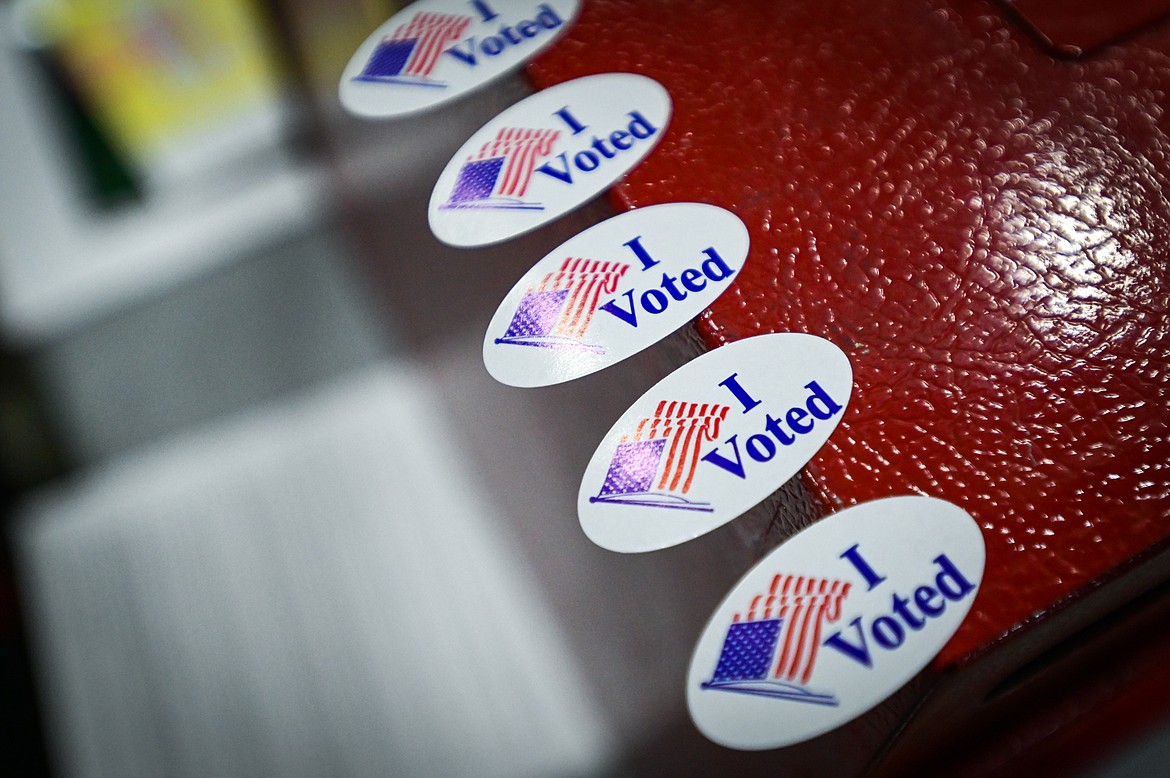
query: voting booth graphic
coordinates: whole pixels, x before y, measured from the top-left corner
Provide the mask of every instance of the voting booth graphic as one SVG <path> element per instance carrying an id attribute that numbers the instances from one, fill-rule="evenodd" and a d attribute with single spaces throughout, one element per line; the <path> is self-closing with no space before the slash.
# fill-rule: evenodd
<path id="1" fill-rule="evenodd" d="M 838 700 L 832 693 L 808 688 L 825 626 L 840 620 L 843 602 L 850 590 L 850 583 L 837 580 L 778 574 L 773 577 L 768 593 L 755 595 L 746 613 L 736 613 L 730 625 L 712 678 L 702 684 L 702 689 L 733 692 L 836 707 Z"/>
<path id="2" fill-rule="evenodd" d="M 561 131 L 549 129 L 502 128 L 494 139 L 486 143 L 463 164 L 452 192 L 444 208 L 473 208 L 543 210 L 543 204 L 524 200 L 538 164 L 550 156 Z"/>
<path id="3" fill-rule="evenodd" d="M 614 294 L 620 280 L 630 268 L 628 264 L 571 257 L 565 259 L 558 270 L 545 275 L 538 286 L 529 289 L 522 298 L 504 335 L 494 340 L 495 344 L 542 348 L 579 350 L 597 354 L 606 354 L 604 347 L 585 342 L 586 335 L 603 296 Z"/>
<path id="4" fill-rule="evenodd" d="M 599 494 L 590 498 L 590 503 L 609 503 L 712 512 L 711 503 L 686 497 L 691 488 L 701 453 L 701 444 L 718 439 L 720 427 L 730 410 L 728 406 L 663 400 L 658 405 L 653 416 L 641 420 L 633 433 L 624 437 L 616 449 Z"/>
<path id="5" fill-rule="evenodd" d="M 354 80 L 361 81 L 402 84 L 416 86 L 445 88 L 447 83 L 432 78 L 432 73 L 440 57 L 447 47 L 461 39 L 472 22 L 471 17 L 437 13 L 421 13 L 386 37 L 380 42 L 361 73 Z"/>

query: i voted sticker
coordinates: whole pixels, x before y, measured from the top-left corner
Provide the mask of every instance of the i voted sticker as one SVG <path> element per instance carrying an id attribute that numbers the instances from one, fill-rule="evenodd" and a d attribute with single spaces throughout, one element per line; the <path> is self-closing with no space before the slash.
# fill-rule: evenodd
<path id="1" fill-rule="evenodd" d="M 578 0 L 549 0 L 537 3 L 532 0 L 425 0 L 410 5 L 379 27 L 356 51 L 342 74 L 339 90 L 341 104 L 353 114 L 375 118 L 387 118 L 419 112 L 441 105 L 482 86 L 520 66 L 549 45 L 566 30 L 578 11 Z"/>
<path id="2" fill-rule="evenodd" d="M 543 90 L 508 108 L 476 133 L 452 158 L 433 189 L 428 212 L 430 225 L 437 238 L 452 246 L 480 246 L 496 243 L 534 229 L 570 211 L 594 197 L 640 162 L 661 139 L 671 115 L 671 100 L 666 90 L 653 79 L 629 73 L 611 73 L 580 78 Z"/>
<path id="3" fill-rule="evenodd" d="M 816 454 L 844 415 L 852 391 L 852 370 L 847 356 L 829 341 L 808 334 L 782 333 L 745 338 L 704 354 L 670 374 L 638 399 L 606 435 L 587 467 L 578 497 L 578 513 L 583 530 L 594 543 L 617 552 L 645 552 L 676 545 L 715 529 L 749 510 L 791 478 Z"/>
<path id="4" fill-rule="evenodd" d="M 883 499 L 846 509 L 807 528 L 773 551 L 740 580 L 709 620 L 694 651 L 687 679 L 687 702 L 693 721 L 705 737 L 733 749 L 756 750 L 788 746 L 827 732 L 870 710 L 904 685 L 937 655 L 967 615 L 984 574 L 985 548 L 980 528 L 965 511 L 947 502 L 929 497 L 910 496 Z"/>
<path id="5" fill-rule="evenodd" d="M 551 385 L 586 375 L 620 361 L 654 344 L 697 316 L 728 288 L 746 260 L 750 243 L 748 230 L 739 218 L 725 209 L 703 203 L 671 203 L 639 209 L 616 216 L 577 235 L 540 260 L 511 290 L 490 322 L 483 346 L 483 360 L 490 374 L 505 384 L 524 387 Z"/>

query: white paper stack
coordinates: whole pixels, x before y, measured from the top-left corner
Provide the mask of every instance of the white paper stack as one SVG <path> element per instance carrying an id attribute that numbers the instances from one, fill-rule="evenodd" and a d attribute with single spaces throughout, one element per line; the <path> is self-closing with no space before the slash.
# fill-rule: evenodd
<path id="1" fill-rule="evenodd" d="M 409 368 L 386 366 L 302 400 L 235 419 L 101 469 L 34 502 L 15 531 L 56 765 L 63 776 L 456 776 L 591 775 L 607 768 L 613 742 L 545 601 L 475 485 L 429 399 L 437 390 Z"/>

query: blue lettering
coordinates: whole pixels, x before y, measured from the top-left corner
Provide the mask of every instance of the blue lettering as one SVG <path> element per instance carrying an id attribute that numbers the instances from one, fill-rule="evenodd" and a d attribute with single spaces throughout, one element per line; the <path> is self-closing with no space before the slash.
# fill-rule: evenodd
<path id="1" fill-rule="evenodd" d="M 707 282 L 702 280 L 702 273 L 697 269 L 693 268 L 689 268 L 680 273 L 680 279 L 684 287 L 691 292 L 698 292 L 705 288 Z"/>
<path id="2" fill-rule="evenodd" d="M 771 414 L 767 414 L 765 420 L 765 429 L 773 435 L 783 446 L 788 446 L 794 443 L 796 438 L 784 430 L 782 419 L 773 418 Z"/>
<path id="3" fill-rule="evenodd" d="M 948 601 L 957 601 L 970 595 L 976 587 L 968 580 L 946 555 L 942 554 L 933 559 L 938 568 L 935 583 L 936 587 L 921 585 L 915 588 L 913 600 L 895 592 L 892 596 L 889 613 L 877 616 L 867 627 L 860 616 L 849 623 L 856 634 L 856 640 L 851 639 L 841 632 L 837 632 L 825 639 L 822 644 L 867 667 L 873 667 L 867 635 L 886 651 L 896 650 L 904 644 L 908 631 L 921 631 L 931 619 L 937 618 L 945 612 Z M 860 554 L 857 544 L 839 556 L 850 562 L 865 578 L 871 590 L 886 579 L 875 572 Z"/>
<path id="4" fill-rule="evenodd" d="M 597 155 L 590 151 L 585 150 L 577 153 L 574 157 L 574 163 L 578 169 L 584 172 L 591 172 L 596 169 L 600 165 L 600 161 Z"/>
<path id="5" fill-rule="evenodd" d="M 823 418 L 818 412 L 811 409 L 815 399 L 827 408 L 835 408 L 834 414 L 842 409 L 815 381 L 805 385 L 812 393 L 804 405 L 809 411 L 799 407 L 791 408 L 777 418 L 765 413 L 764 430 L 782 446 L 791 446 L 798 436 L 807 434 L 813 430 L 815 421 L 804 421 L 811 415 L 815 418 Z M 767 435 L 761 433 L 749 437 L 744 447 L 751 459 L 758 462 L 770 461 L 778 450 Z M 718 384 L 728 389 L 741 405 L 745 414 L 762 403 L 753 397 L 741 386 L 736 372 Z M 742 460 L 736 448 L 734 461 L 719 453 L 718 446 L 700 460 L 709 462 L 741 478 L 745 477 Z M 735 446 L 735 435 L 723 442 Z M 786 419 L 790 431 L 783 426 Z M 860 564 L 865 563 L 858 557 Z"/>
<path id="6" fill-rule="evenodd" d="M 501 53 L 509 46 L 519 45 L 539 34 L 541 30 L 553 30 L 562 26 L 563 20 L 548 3 L 543 3 L 537 7 L 538 12 L 533 20 L 522 20 L 516 23 L 514 27 L 505 24 L 500 27 L 497 34 L 483 38 L 478 44 L 479 51 L 490 57 L 495 57 Z M 449 54 L 470 67 L 475 67 L 477 63 L 476 48 L 478 47 L 474 36 L 446 49 L 444 53 Z M 470 0 L 470 4 L 480 16 L 483 23 L 490 22 L 498 18 L 499 14 L 484 0 Z M 568 115 L 566 122 L 572 121 L 571 130 L 575 127 L 574 134 L 585 129 Z"/>
<path id="7" fill-rule="evenodd" d="M 677 279 L 664 272 L 660 284 L 661 288 L 667 291 L 674 300 L 681 301 L 687 297 L 687 293 L 676 286 Z"/>
<path id="8" fill-rule="evenodd" d="M 904 643 L 905 634 L 900 625 L 891 616 L 882 616 L 874 620 L 872 627 L 872 633 L 875 640 L 884 648 L 888 650 L 896 649 Z"/>
<path id="9" fill-rule="evenodd" d="M 627 128 L 630 134 L 639 140 L 646 139 L 654 135 L 659 130 L 649 123 L 641 113 L 637 111 L 633 111 L 629 113 L 631 121 Z"/>
<path id="10" fill-rule="evenodd" d="M 858 543 L 851 547 L 838 556 L 839 558 L 844 559 L 852 564 L 865 580 L 869 590 L 873 590 L 881 583 L 886 580 L 886 577 L 879 575 L 861 555 Z"/>
<path id="11" fill-rule="evenodd" d="M 641 303 L 644 310 L 651 314 L 656 315 L 665 311 L 669 304 L 669 302 L 664 294 L 660 291 L 656 289 L 650 289 L 643 293 L 641 297 Z"/>
<path id="12" fill-rule="evenodd" d="M 484 0 L 472 0 L 471 3 L 472 7 L 479 13 L 483 22 L 489 22 L 498 17 L 498 14 L 491 9 Z"/>
<path id="13" fill-rule="evenodd" d="M 904 622 L 913 630 L 917 631 L 922 629 L 926 623 L 926 619 L 918 616 L 909 608 L 910 602 L 908 599 L 895 594 L 893 598 L 892 608 L 894 613 L 901 617 Z"/>
<path id="14" fill-rule="evenodd" d="M 652 315 L 660 314 L 674 301 L 684 301 L 690 292 L 700 291 L 706 287 L 708 280 L 719 281 L 726 279 L 733 272 L 711 247 L 703 251 L 709 258 L 702 263 L 702 269 L 688 268 L 678 277 L 663 273 L 657 287 L 642 292 L 637 299 L 643 310 Z M 605 310 L 631 326 L 638 327 L 634 305 L 634 292 L 628 292 L 629 306 L 624 308 L 614 299 L 600 306 L 598 310 Z M 550 176 L 570 184 L 572 176 L 566 152 L 537 169 Z M 635 236 L 621 245 L 628 247 L 641 264 L 641 270 L 646 271 L 660 264 L 649 252 L 642 243 L 642 236 Z M 574 159 L 577 168 L 589 172 L 598 161 L 595 155 L 592 162 L 585 164 L 581 156 L 592 152 L 582 151 Z M 759 403 L 745 393 L 736 397 L 745 407 L 745 412 Z M 734 393 L 744 391 L 737 385 L 726 386 Z M 791 440 L 784 441 L 782 436 L 777 436 L 786 446 Z M 735 375 L 726 380 L 734 383 Z"/>
<path id="15" fill-rule="evenodd" d="M 752 397 L 738 382 L 738 373 L 734 373 L 722 381 L 718 385 L 727 388 L 740 403 L 743 407 L 743 413 L 747 413 L 762 403 Z"/>
<path id="16" fill-rule="evenodd" d="M 574 136 L 586 130 L 587 126 L 581 124 L 569 110 L 568 105 L 553 113 L 560 118 L 569 128 Z"/>
<path id="17" fill-rule="evenodd" d="M 701 457 L 701 461 L 706 461 L 723 469 L 742 479 L 746 479 L 746 474 L 739 449 L 736 435 L 732 435 L 725 443 L 731 446 L 735 459 L 731 460 L 719 453 L 718 448 L 712 450 Z"/>
<path id="18" fill-rule="evenodd" d="M 765 462 L 770 460 L 775 456 L 777 449 L 771 438 L 762 434 L 755 434 L 748 438 L 745 447 L 749 455 L 757 462 Z"/>
<path id="19" fill-rule="evenodd" d="M 861 625 L 861 617 L 857 617 L 849 624 L 857 632 L 858 644 L 853 644 L 843 637 L 841 632 L 835 633 L 823 641 L 823 645 L 833 648 L 866 667 L 872 667 L 872 660 L 865 635 Z"/>
<path id="20" fill-rule="evenodd" d="M 936 557 L 933 561 L 939 566 L 940 570 L 935 582 L 938 589 L 946 598 L 952 601 L 959 601 L 974 590 L 975 586 L 965 578 L 945 554 Z"/>
<path id="21" fill-rule="evenodd" d="M 590 142 L 591 150 L 587 149 L 577 152 L 572 159 L 573 165 L 583 172 L 592 172 L 600 166 L 602 159 L 614 159 L 618 152 L 632 148 L 633 142 L 630 138 L 642 140 L 650 137 L 659 130 L 652 125 L 637 110 L 629 113 L 632 119 L 626 131 L 616 130 L 608 137 L 612 146 L 607 146 L 604 138 L 595 135 Z M 710 279 L 720 281 L 729 277 L 733 272 L 711 247 L 705 250 L 708 257 L 702 264 L 702 272 Z M 573 183 L 567 153 L 562 153 L 559 157 L 561 164 L 559 171 L 550 161 L 542 165 L 536 170 L 569 185 Z M 581 123 L 566 106 L 552 114 L 564 122 L 574 136 L 586 130 L 588 126 Z M 454 47 L 447 50 L 457 58 L 474 66 L 473 43 L 468 42 L 466 53 Z M 480 44 L 480 49 L 491 56 L 498 54 L 500 49 L 493 44 L 493 51 L 488 51 L 488 40 L 504 45 L 500 37 L 491 37 Z"/>
<path id="22" fill-rule="evenodd" d="M 806 403 L 806 407 L 813 416 L 820 420 L 827 420 L 842 410 L 842 406 L 835 401 L 814 381 L 804 386 L 812 392 Z"/>
<path id="23" fill-rule="evenodd" d="M 713 247 L 704 250 L 704 254 L 708 255 L 708 259 L 703 262 L 701 266 L 703 274 L 713 281 L 721 281 L 729 278 L 732 274 L 732 269 L 728 267 L 726 263 Z"/>
<path id="24" fill-rule="evenodd" d="M 537 171 L 571 185 L 573 181 L 567 157 L 567 153 L 563 152 L 553 159 L 560 159 L 561 165 L 561 169 L 557 170 L 551 161 L 540 166 Z"/>
<path id="25" fill-rule="evenodd" d="M 539 12 L 534 20 L 546 29 L 555 29 L 563 24 L 563 20 L 559 16 L 547 3 L 542 3 L 538 8 Z"/>
<path id="26" fill-rule="evenodd" d="M 472 37 L 467 40 L 454 45 L 446 49 L 444 53 L 452 55 L 457 59 L 472 67 L 478 63 L 475 54 L 475 38 Z M 461 50 L 459 46 L 466 45 L 466 51 Z"/>
<path id="27" fill-rule="evenodd" d="M 500 37 L 495 36 L 491 36 L 486 38 L 481 42 L 480 47 L 481 51 L 485 54 L 493 57 L 502 52 L 506 45 L 504 40 Z"/>
<path id="28" fill-rule="evenodd" d="M 606 147 L 604 139 L 595 136 L 591 144 L 592 148 L 596 150 L 606 159 L 613 159 L 616 155 L 616 151 Z"/>
<path id="29" fill-rule="evenodd" d="M 942 601 L 940 593 L 936 590 L 926 585 L 918 587 L 915 591 L 914 600 L 920 610 L 928 617 L 935 617 L 941 614 L 945 609 L 946 605 L 945 601 Z"/>
<path id="30" fill-rule="evenodd" d="M 628 290 L 624 294 L 628 301 L 629 305 L 628 309 L 623 309 L 617 302 L 616 298 L 600 306 L 597 310 L 603 310 L 618 318 L 633 327 L 638 327 L 634 301 L 634 290 Z"/>
<path id="31" fill-rule="evenodd" d="M 787 423 L 792 430 L 799 434 L 805 434 L 811 431 L 813 427 L 813 422 L 803 423 L 802 420 L 808 417 L 808 413 L 804 409 L 794 407 L 787 412 L 786 419 Z"/>
<path id="32" fill-rule="evenodd" d="M 641 244 L 641 236 L 637 236 L 621 245 L 629 247 L 636 257 L 642 264 L 642 270 L 645 271 L 658 264 L 658 261 L 653 258 Z"/>

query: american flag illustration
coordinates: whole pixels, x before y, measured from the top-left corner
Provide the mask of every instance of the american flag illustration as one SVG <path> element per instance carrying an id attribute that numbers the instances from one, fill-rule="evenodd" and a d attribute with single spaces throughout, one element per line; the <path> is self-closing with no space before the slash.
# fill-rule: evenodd
<path id="1" fill-rule="evenodd" d="M 571 257 L 564 260 L 559 269 L 545 275 L 539 284 L 528 289 L 521 300 L 504 335 L 494 341 L 501 344 L 560 349 L 578 349 L 604 354 L 605 350 L 601 346 L 584 343 L 583 339 L 597 309 L 601 295 L 613 294 L 619 282 L 629 268 L 628 264 Z"/>
<path id="2" fill-rule="evenodd" d="M 837 705 L 834 695 L 805 688 L 813 674 L 824 625 L 838 621 L 851 585 L 847 582 L 803 576 L 775 574 L 767 592 L 755 595 L 746 611 L 734 613 L 712 679 L 703 684 L 703 688 L 780 698 L 823 705 Z"/>
<path id="3" fill-rule="evenodd" d="M 568 299 L 552 334 L 579 339 L 583 337 L 590 324 L 599 304 L 601 296 L 612 294 L 616 291 L 618 283 L 630 267 L 620 263 L 579 258 L 566 258 L 558 270 L 545 276 L 536 291 L 541 292 L 565 290 L 569 292 Z"/>
<path id="4" fill-rule="evenodd" d="M 851 584 L 842 581 L 778 574 L 773 579 L 767 595 L 756 595 L 742 619 L 749 622 L 776 618 L 786 625 L 783 630 L 773 672 L 774 677 L 807 684 L 812 674 L 824 624 L 836 622 L 840 618 L 842 602 L 848 594 Z M 741 614 L 736 613 L 732 622 L 741 622 Z"/>
<path id="5" fill-rule="evenodd" d="M 726 406 L 705 403 L 701 404 L 678 401 L 663 400 L 659 402 L 653 416 L 643 419 L 633 433 L 624 437 L 622 442 L 664 439 L 669 442 L 665 452 L 665 463 L 656 488 L 672 491 L 689 492 L 700 456 L 700 449 L 703 443 L 718 439 L 721 422 L 725 420 L 730 408 Z"/>
<path id="6" fill-rule="evenodd" d="M 398 28 L 384 40 L 391 42 L 406 41 L 417 41 L 403 68 L 404 73 L 417 76 L 426 76 L 430 74 L 439 58 L 448 45 L 461 39 L 472 21 L 471 17 L 437 13 L 419 13 L 409 23 Z"/>
<path id="7" fill-rule="evenodd" d="M 622 437 L 615 450 L 599 494 L 590 498 L 590 502 L 603 502 L 707 512 L 713 512 L 710 503 L 681 497 L 690 492 L 703 443 L 717 439 L 722 422 L 726 419 L 730 407 L 714 404 L 665 400 L 658 403 L 653 415 L 640 421 L 634 431 Z"/>
<path id="8" fill-rule="evenodd" d="M 354 80 L 363 81 L 385 82 L 432 87 L 445 87 L 444 83 L 429 78 L 439 58 L 449 45 L 461 39 L 472 22 L 471 17 L 436 13 L 421 13 L 381 40 L 362 72 Z"/>
<path id="9" fill-rule="evenodd" d="M 502 128 L 495 139 L 484 144 L 478 154 L 470 158 L 469 162 L 503 158 L 504 162 L 501 171 L 496 180 L 493 194 L 506 197 L 524 197 L 538 162 L 549 156 L 560 135 L 560 131 L 551 129 Z"/>

